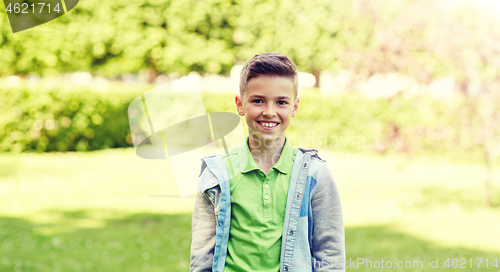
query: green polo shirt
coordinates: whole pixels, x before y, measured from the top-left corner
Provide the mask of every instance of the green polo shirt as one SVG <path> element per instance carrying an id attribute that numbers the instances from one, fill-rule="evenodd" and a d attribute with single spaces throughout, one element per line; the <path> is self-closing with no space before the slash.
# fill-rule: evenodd
<path id="1" fill-rule="evenodd" d="M 286 207 L 288 189 L 292 167 L 298 149 L 291 146 L 286 138 L 285 144 L 280 157 L 276 164 L 270 169 L 267 175 L 258 167 L 249 150 L 248 139 L 245 143 L 235 148 L 227 155 L 223 159 L 230 176 L 231 210 L 231 219 L 226 261 L 224 272 L 258 271 L 265 272 L 278 272 L 280 267 L 280 257 L 283 226 Z"/>

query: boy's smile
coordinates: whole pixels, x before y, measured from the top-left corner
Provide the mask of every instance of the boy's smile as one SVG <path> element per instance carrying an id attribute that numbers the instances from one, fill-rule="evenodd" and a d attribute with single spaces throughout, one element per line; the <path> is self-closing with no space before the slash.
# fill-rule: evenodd
<path id="1" fill-rule="evenodd" d="M 299 98 L 296 98 L 294 92 L 294 85 L 292 80 L 286 77 L 261 75 L 257 77 L 252 78 L 248 81 L 247 88 L 242 97 L 236 96 L 235 100 L 239 114 L 245 117 L 249 131 L 250 141 L 255 141 L 262 140 L 266 145 L 274 143 L 277 139 L 281 144 L 284 140 L 285 132 L 289 125 L 291 117 L 294 117 L 298 108 Z M 260 146 L 262 143 L 256 143 Z"/>

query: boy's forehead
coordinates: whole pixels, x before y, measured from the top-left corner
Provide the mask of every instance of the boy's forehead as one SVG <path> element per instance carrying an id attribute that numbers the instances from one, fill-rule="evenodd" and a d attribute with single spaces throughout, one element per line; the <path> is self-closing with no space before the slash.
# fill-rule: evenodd
<path id="1" fill-rule="evenodd" d="M 246 90 L 247 96 L 252 94 L 256 92 L 264 92 L 269 94 L 269 92 L 278 94 L 282 94 L 287 93 L 291 98 L 294 97 L 295 90 L 294 83 L 293 79 L 284 76 L 266 75 L 262 75 L 260 76 L 251 78 L 248 82 Z M 273 88 L 267 88 L 271 86 Z"/>

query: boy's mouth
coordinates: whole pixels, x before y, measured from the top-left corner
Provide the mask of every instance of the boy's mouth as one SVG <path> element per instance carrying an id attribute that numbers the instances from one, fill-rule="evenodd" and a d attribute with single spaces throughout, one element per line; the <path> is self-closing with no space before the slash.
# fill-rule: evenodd
<path id="1" fill-rule="evenodd" d="M 262 128 L 267 129 L 272 129 L 278 126 L 279 124 L 278 122 L 268 121 L 256 121 Z"/>

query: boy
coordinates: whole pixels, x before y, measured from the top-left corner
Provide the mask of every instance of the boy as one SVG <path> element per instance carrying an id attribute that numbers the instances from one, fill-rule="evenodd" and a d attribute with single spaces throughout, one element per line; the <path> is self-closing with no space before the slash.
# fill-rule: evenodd
<path id="1" fill-rule="evenodd" d="M 279 53 L 264 53 L 253 57 L 242 68 L 240 83 L 240 95 L 234 97 L 239 116 L 244 116 L 249 130 L 249 136 L 246 142 L 230 151 L 228 155 L 202 158 L 202 165 L 192 221 L 191 271 L 243 272 L 252 271 L 344 271 L 345 252 L 344 245 L 344 232 L 340 198 L 334 181 L 324 162 L 314 149 L 293 148 L 288 142 L 285 133 L 291 118 L 296 115 L 299 103 L 296 66 L 287 56 Z"/>

